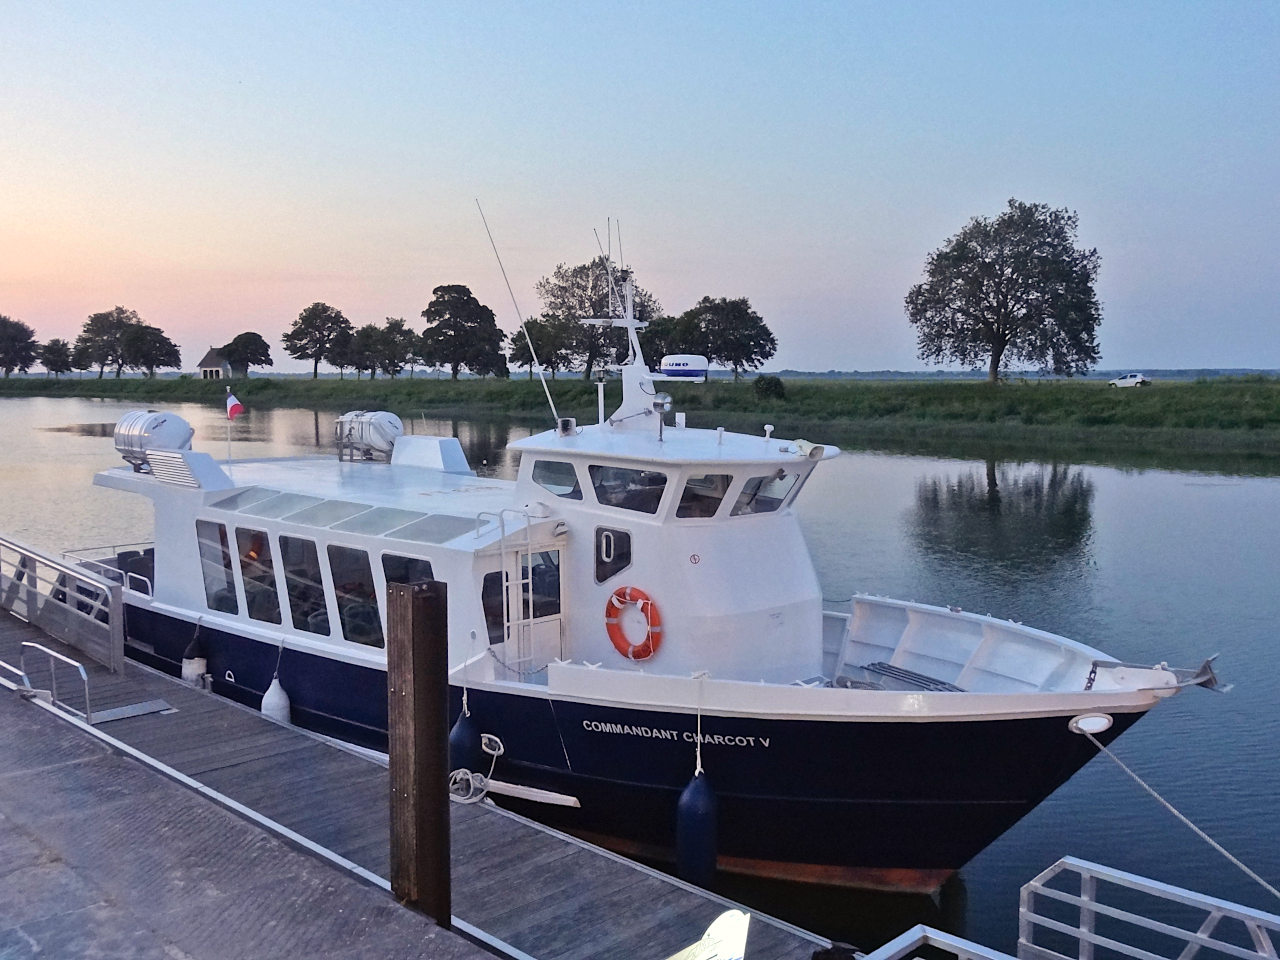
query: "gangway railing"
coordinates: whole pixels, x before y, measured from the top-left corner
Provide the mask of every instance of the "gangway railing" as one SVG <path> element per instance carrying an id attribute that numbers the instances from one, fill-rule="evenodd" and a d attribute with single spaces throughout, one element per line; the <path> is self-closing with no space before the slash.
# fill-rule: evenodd
<path id="1" fill-rule="evenodd" d="M 26 697 L 43 696 L 53 705 L 66 712 L 84 719 L 89 725 L 94 723 L 90 699 L 88 677 L 82 664 L 77 661 L 33 641 L 23 641 L 21 645 L 19 670 L 21 674 L 22 686 L 20 690 Z M 82 681 L 84 704 L 84 711 L 79 710 L 59 697 L 57 688 L 58 662 L 74 668 Z M 34 651 L 47 655 L 49 665 L 49 690 L 36 688 L 31 679 L 27 668 L 26 659 L 28 651 Z"/>
<path id="2" fill-rule="evenodd" d="M 1276 960 L 1280 935 L 1280 916 L 1067 856 L 1022 887 L 1020 902 L 1018 956 L 1021 960 L 1103 960 L 1124 956 L 1136 960 L 1188 960 L 1229 957 L 1239 960 Z"/>
<path id="3" fill-rule="evenodd" d="M 62 561 L 6 537 L 0 537 L 0 607 L 114 671 L 122 670 L 124 659 L 124 614 L 121 584 L 68 562 Z"/>
<path id="4" fill-rule="evenodd" d="M 1277 960 L 1277 946 L 1280 942 L 1280 916 L 1073 857 L 1063 858 L 1021 888 L 1017 960 L 1207 960 L 1211 957 L 1239 960 Z M 1009 955 L 925 925 L 917 925 L 875 950 L 859 956 L 864 960 L 934 960 L 942 954 L 961 960 L 1015 960 Z"/>

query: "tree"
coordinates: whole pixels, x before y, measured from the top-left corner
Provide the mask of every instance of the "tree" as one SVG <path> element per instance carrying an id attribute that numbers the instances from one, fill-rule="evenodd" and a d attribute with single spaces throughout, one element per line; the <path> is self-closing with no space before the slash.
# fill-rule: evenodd
<path id="1" fill-rule="evenodd" d="M 128 325 L 122 335 L 122 364 L 132 369 L 145 370 L 148 378 L 154 378 L 157 368 L 180 368 L 181 360 L 179 348 L 158 328 L 142 323 Z"/>
<path id="2" fill-rule="evenodd" d="M 1035 364 L 1043 370 L 1067 376 L 1086 372 L 1100 358 L 1095 334 L 1102 317 L 1094 286 L 1101 259 L 1096 249 L 1086 250 L 1075 247 L 1078 216 L 1074 212 L 1010 199 L 1007 210 L 993 220 L 976 216 L 955 236 L 927 257 L 925 281 L 912 287 L 904 301 L 910 322 L 916 327 L 920 358 L 933 363 L 953 361 L 974 366 L 987 359 L 989 381 L 996 381 L 1003 366 L 1012 360 Z"/>
<path id="3" fill-rule="evenodd" d="M 13 370 L 17 369 L 24 373 L 35 363 L 38 355 L 39 345 L 35 340 L 33 329 L 24 322 L 0 315 L 0 367 L 4 372 L 4 378 L 8 378 Z"/>
<path id="4" fill-rule="evenodd" d="M 254 365 L 271 367 L 273 363 L 268 345 L 260 334 L 250 331 L 238 335 L 231 341 L 218 349 L 230 367 L 234 377 L 240 370 L 247 379 L 249 367 Z"/>
<path id="5" fill-rule="evenodd" d="M 409 327 L 404 319 L 388 317 L 381 332 L 381 352 L 379 358 L 379 368 L 389 377 L 394 378 L 414 360 L 420 343 L 418 335 Z"/>
<path id="6" fill-rule="evenodd" d="M 286 352 L 296 359 L 313 359 L 313 379 L 318 378 L 318 365 L 321 359 L 326 359 L 331 341 L 339 330 L 351 330 L 351 324 L 340 311 L 322 302 L 315 302 L 301 312 L 289 331 L 283 335 L 282 340 Z"/>
<path id="7" fill-rule="evenodd" d="M 81 373 L 81 378 L 83 378 L 83 373 L 92 368 L 94 361 L 93 357 L 89 348 L 78 339 L 72 347 L 71 357 L 71 361 L 73 368 Z"/>
<path id="8" fill-rule="evenodd" d="M 326 362 L 333 366 L 339 371 L 340 379 L 344 379 L 343 369 L 355 366 L 355 353 L 354 334 L 349 325 L 336 331 L 330 342 L 324 358 Z"/>
<path id="9" fill-rule="evenodd" d="M 621 306 L 618 300 L 625 280 L 632 277 L 631 270 L 616 267 L 608 257 L 601 255 L 587 263 L 572 267 L 559 263 L 550 278 L 543 277 L 535 288 L 544 305 L 543 319 L 554 318 L 562 321 L 621 316 Z M 575 353 L 584 366 L 584 379 L 590 379 L 597 363 L 617 362 L 627 351 L 627 340 L 624 331 L 595 325 L 578 324 Z M 663 310 L 654 296 L 636 286 L 634 310 L 636 320 L 647 322 L 661 315 Z"/>
<path id="10" fill-rule="evenodd" d="M 762 319 L 751 307 L 747 298 L 728 299 L 704 296 L 697 304 L 678 319 L 676 329 L 689 347 L 700 343 L 705 349 L 689 351 L 706 356 L 710 362 L 730 367 L 736 381 L 744 369 L 758 367 L 776 353 L 776 339 Z"/>
<path id="11" fill-rule="evenodd" d="M 352 346 L 351 358 L 353 367 L 357 370 L 357 380 L 361 371 L 368 371 L 371 379 L 375 378 L 384 349 L 384 331 L 373 324 L 367 324 L 355 330 Z"/>
<path id="12" fill-rule="evenodd" d="M 432 301 L 420 314 L 428 323 L 422 334 L 422 358 L 426 364 L 449 366 L 452 379 L 456 379 L 462 366 L 478 375 L 493 374 L 500 377 L 510 376 L 501 350 L 503 335 L 497 326 L 493 311 L 478 302 L 467 287 L 462 285 L 443 285 L 434 288 Z"/>
<path id="13" fill-rule="evenodd" d="M 99 368 L 98 379 L 102 379 L 106 366 L 111 365 L 115 367 L 115 378 L 119 378 L 125 366 L 123 346 L 123 337 L 128 328 L 143 322 L 137 312 L 118 305 L 111 310 L 93 314 L 86 321 L 76 341 L 75 348 L 81 355 Z"/>
<path id="14" fill-rule="evenodd" d="M 71 345 L 64 339 L 54 339 L 49 341 L 40 350 L 40 361 L 46 370 L 46 376 L 52 373 L 57 379 L 63 373 L 69 373 L 73 370 L 72 350 Z"/>
<path id="15" fill-rule="evenodd" d="M 555 378 L 556 371 L 569 368 L 575 361 L 580 324 L 571 319 L 545 316 L 541 318 L 529 318 L 524 325 L 528 332 L 528 341 L 523 330 L 518 329 L 509 335 L 509 362 L 518 367 L 528 367 L 530 380 L 534 371 L 534 357 L 529 348 L 529 340 L 532 341 L 537 360 Z"/>

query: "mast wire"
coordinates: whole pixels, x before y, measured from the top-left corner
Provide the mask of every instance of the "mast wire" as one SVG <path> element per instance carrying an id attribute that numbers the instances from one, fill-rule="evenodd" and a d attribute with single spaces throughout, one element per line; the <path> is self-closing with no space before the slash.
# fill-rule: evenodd
<path id="1" fill-rule="evenodd" d="M 519 307 L 492 234 L 477 197 L 475 201 L 502 275 L 512 301 L 519 325 L 530 351 L 532 363 L 541 383 L 554 420 L 558 423 L 559 419 L 558 412 L 551 395 L 545 375 L 545 370 L 538 358 L 521 311 Z"/>

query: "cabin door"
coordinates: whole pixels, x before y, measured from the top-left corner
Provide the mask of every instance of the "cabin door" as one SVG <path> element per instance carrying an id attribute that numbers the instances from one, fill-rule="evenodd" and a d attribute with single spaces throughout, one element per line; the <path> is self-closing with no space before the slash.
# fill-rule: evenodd
<path id="1" fill-rule="evenodd" d="M 550 661 L 563 656 L 563 636 L 561 614 L 563 604 L 560 571 L 560 545 L 541 547 L 534 545 L 506 552 L 504 559 L 507 588 L 505 600 L 507 666 L 521 676 L 530 676 L 544 669 Z"/>

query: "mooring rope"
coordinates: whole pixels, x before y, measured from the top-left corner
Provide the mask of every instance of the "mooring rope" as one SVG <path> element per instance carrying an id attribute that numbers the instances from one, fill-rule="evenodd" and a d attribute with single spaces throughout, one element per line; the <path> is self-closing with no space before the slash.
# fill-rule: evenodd
<path id="1" fill-rule="evenodd" d="M 1275 897 L 1280 900 L 1280 891 L 1265 880 L 1222 846 L 1177 809 L 1124 763 L 1092 734 L 1084 730 L 1080 730 L 1098 749 L 1112 760 L 1131 778 L 1171 813 L 1214 849 Z"/>

